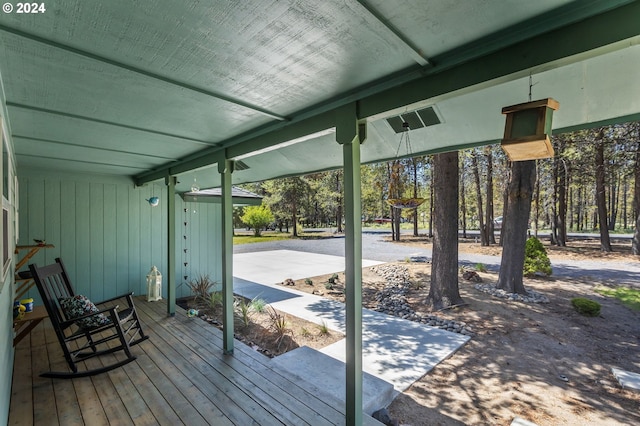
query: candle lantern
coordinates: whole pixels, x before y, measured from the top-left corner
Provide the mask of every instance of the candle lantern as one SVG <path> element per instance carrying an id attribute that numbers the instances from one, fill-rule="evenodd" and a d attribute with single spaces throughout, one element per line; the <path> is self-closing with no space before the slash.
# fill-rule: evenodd
<path id="1" fill-rule="evenodd" d="M 156 266 L 153 266 L 149 273 L 146 277 L 147 281 L 147 301 L 157 301 L 162 299 L 162 275 L 158 270 Z"/>
<path id="2" fill-rule="evenodd" d="M 501 110 L 506 116 L 506 122 L 504 136 L 501 146 L 511 161 L 520 161 L 554 157 L 554 151 L 550 141 L 553 111 L 559 109 L 559 104 L 555 99 L 547 98 L 541 100 L 505 107 Z"/>

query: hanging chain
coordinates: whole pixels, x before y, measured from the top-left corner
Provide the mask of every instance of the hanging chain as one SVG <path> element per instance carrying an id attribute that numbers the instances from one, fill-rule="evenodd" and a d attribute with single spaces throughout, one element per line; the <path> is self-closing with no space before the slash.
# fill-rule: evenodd
<path id="1" fill-rule="evenodd" d="M 396 159 L 399 155 L 399 152 L 404 140 L 407 153 L 407 155 L 410 155 L 412 151 L 409 135 L 409 123 L 407 122 L 403 122 L 402 127 L 403 125 L 403 130 L 401 135 L 399 141 L 398 147 L 396 153 Z"/>

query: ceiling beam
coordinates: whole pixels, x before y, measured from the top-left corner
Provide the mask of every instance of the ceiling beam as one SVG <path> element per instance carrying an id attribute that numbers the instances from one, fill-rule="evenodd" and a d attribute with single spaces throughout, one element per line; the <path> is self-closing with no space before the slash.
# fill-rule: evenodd
<path id="1" fill-rule="evenodd" d="M 142 157 L 146 159 L 150 158 L 167 161 L 175 161 L 174 158 L 145 153 L 141 153 L 95 146 L 84 144 L 78 144 L 47 139 L 13 134 L 12 136 L 13 140 L 18 139 L 27 140 L 54 145 L 67 146 L 77 148 L 82 148 L 90 150 L 94 150 L 104 152 L 109 152 L 128 155 L 129 156 L 135 156 Z"/>
<path id="2" fill-rule="evenodd" d="M 219 144 L 215 142 L 207 141 L 183 136 L 134 126 L 103 120 L 91 117 L 78 115 L 64 112 L 47 109 L 39 107 L 11 102 L 6 102 L 7 107 L 11 107 L 53 115 L 86 121 L 117 127 L 154 134 L 191 142 L 201 145 L 212 146 L 219 146 Z"/>
<path id="3" fill-rule="evenodd" d="M 144 167 L 130 166 L 119 164 L 111 163 L 94 161 L 82 160 L 77 160 L 68 158 L 64 158 L 49 156 L 45 156 L 25 154 L 20 154 L 16 153 L 16 158 L 35 158 L 39 160 L 45 160 L 66 162 L 82 164 L 89 164 L 105 166 L 114 167 L 125 169 L 138 170 L 144 170 Z"/>
<path id="4" fill-rule="evenodd" d="M 52 47 L 62 50 L 96 61 L 100 62 L 157 80 L 211 97 L 246 108 L 280 121 L 286 121 L 287 117 L 282 116 L 273 112 L 252 104 L 218 93 L 179 81 L 114 60 L 83 50 L 42 37 L 0 24 L 0 31 L 8 33 Z"/>
<path id="5" fill-rule="evenodd" d="M 399 30 L 394 26 L 382 15 L 374 8 L 368 4 L 365 0 L 355 0 L 359 7 L 361 15 L 367 15 L 373 18 L 385 27 L 392 36 L 398 41 L 399 41 L 415 62 L 424 67 L 431 65 L 427 56 L 416 46 Z"/>
<path id="6" fill-rule="evenodd" d="M 222 155 L 227 150 L 238 155 L 267 143 L 276 144 L 287 132 L 286 128 L 295 124 L 299 128 L 309 127 L 309 134 L 317 131 L 311 123 L 316 116 L 332 117 L 338 107 L 350 102 L 357 102 L 358 119 L 366 119 L 415 103 L 456 92 L 476 90 L 484 84 L 496 84 L 501 79 L 505 81 L 548 65 L 558 66 L 595 55 L 594 50 L 609 47 L 613 49 L 621 48 L 620 44 L 640 35 L 640 27 L 637 23 L 637 18 L 640 14 L 640 1 L 619 0 L 599 1 L 584 1 L 587 6 L 581 8 L 573 3 L 557 13 L 561 16 L 553 22 L 554 30 L 527 23 L 534 26 L 527 31 L 528 38 L 514 42 L 505 35 L 495 36 L 490 53 L 465 46 L 448 54 L 433 58 L 434 67 L 423 69 L 410 68 L 389 78 L 307 109 L 291 117 L 290 122 L 270 123 L 221 142 L 223 149 L 208 149 L 193 155 L 189 159 L 136 176 L 137 184 L 153 181 L 155 176 L 165 176 L 169 170 L 187 171 L 189 164 L 204 166 L 203 161 L 213 155 Z M 580 9 L 572 16 L 569 6 Z M 325 129 L 335 126 L 334 121 L 326 124 Z"/>

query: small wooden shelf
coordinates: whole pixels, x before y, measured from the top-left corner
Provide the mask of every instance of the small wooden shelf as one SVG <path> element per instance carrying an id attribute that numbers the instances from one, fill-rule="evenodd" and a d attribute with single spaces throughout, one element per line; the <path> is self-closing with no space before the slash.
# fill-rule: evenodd
<path id="1" fill-rule="evenodd" d="M 28 334 L 44 319 L 48 317 L 48 314 L 44 306 L 35 306 L 32 312 L 26 312 L 23 317 L 19 320 L 14 320 L 14 331 L 17 333 L 13 340 L 13 345 L 14 347 Z"/>
<path id="2" fill-rule="evenodd" d="M 16 270 L 15 284 L 17 287 L 15 293 L 15 300 L 18 300 L 31 289 L 35 283 L 31 278 L 22 278 L 19 276 L 17 271 L 25 265 L 42 248 L 52 248 L 56 246 L 50 244 L 39 244 L 35 245 L 17 245 L 14 252 L 17 254 L 24 250 L 29 250 L 16 264 L 15 270 Z"/>

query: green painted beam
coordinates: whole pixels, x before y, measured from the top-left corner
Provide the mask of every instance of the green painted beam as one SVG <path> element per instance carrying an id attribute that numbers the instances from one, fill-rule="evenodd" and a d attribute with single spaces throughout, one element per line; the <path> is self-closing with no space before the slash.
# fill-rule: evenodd
<path id="1" fill-rule="evenodd" d="M 234 350 L 234 326 L 233 303 L 233 217 L 232 184 L 231 179 L 234 166 L 233 161 L 226 160 L 218 163 L 218 171 L 221 175 L 222 207 L 221 223 L 222 227 L 222 281 L 223 303 L 223 350 L 225 354 L 232 354 Z"/>
<path id="2" fill-rule="evenodd" d="M 361 425 L 363 420 L 363 405 L 362 389 L 363 383 L 362 360 L 362 237 L 361 204 L 360 145 L 364 140 L 366 132 L 366 123 L 359 125 L 357 117 L 355 104 L 349 104 L 336 112 L 338 125 L 336 131 L 336 139 L 343 147 L 345 210 L 345 284 L 346 334 L 346 425 Z"/>
<path id="3" fill-rule="evenodd" d="M 167 186 L 167 207 L 168 237 L 167 248 L 168 252 L 167 265 L 167 314 L 174 317 L 176 309 L 176 219 L 176 202 L 175 200 L 176 194 L 175 190 L 176 180 L 175 176 L 168 176 L 165 182 Z"/>
<path id="4" fill-rule="evenodd" d="M 58 111 L 34 106 L 11 102 L 7 102 L 7 107 L 16 108 L 69 118 L 86 121 L 117 127 L 159 135 L 188 141 L 207 146 L 218 146 L 219 144 L 215 142 L 192 138 L 140 127 L 133 126 L 115 122 L 103 120 L 91 117 Z"/>
<path id="5" fill-rule="evenodd" d="M 217 148 L 207 149 L 183 159 L 179 163 L 170 164 L 165 168 L 160 168 L 156 170 L 140 174 L 135 177 L 136 185 L 141 186 L 145 184 L 162 178 L 167 172 L 176 175 L 224 161 L 225 158 L 236 158 L 246 154 L 269 148 L 275 145 L 299 138 L 331 128 L 335 126 L 334 112 L 327 112 L 302 120 L 296 120 L 286 123 L 278 123 L 274 126 L 270 125 L 264 126 L 260 129 L 239 136 L 226 141 L 223 148 Z"/>
<path id="6" fill-rule="evenodd" d="M 18 139 L 30 141 L 43 142 L 52 145 L 57 145 L 63 147 L 80 147 L 101 152 L 108 152 L 125 154 L 129 156 L 147 158 L 151 158 L 160 160 L 171 161 L 170 157 L 156 155 L 152 153 L 141 153 L 129 150 L 115 149 L 104 147 L 98 147 L 86 144 L 78 144 L 72 143 L 49 139 L 26 136 L 14 134 L 12 136 L 14 140 Z"/>
<path id="7" fill-rule="evenodd" d="M 474 41 L 445 53 L 432 58 L 440 70 L 445 69 L 494 52 L 509 46 L 526 40 L 547 32 L 558 29 L 595 16 L 599 16 L 604 13 L 619 7 L 632 3 L 638 0 L 580 0 L 565 5 L 511 26 L 495 33 L 489 34 Z"/>

